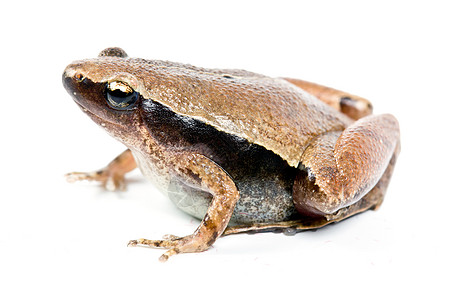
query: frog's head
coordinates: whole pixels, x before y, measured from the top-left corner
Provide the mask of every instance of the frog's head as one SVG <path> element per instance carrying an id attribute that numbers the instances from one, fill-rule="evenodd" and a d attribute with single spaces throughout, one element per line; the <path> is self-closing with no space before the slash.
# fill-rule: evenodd
<path id="1" fill-rule="evenodd" d="M 74 100 L 91 119 L 99 125 L 103 127 L 110 133 L 115 136 L 120 138 L 126 129 L 135 127 L 140 120 L 139 109 L 143 99 L 141 94 L 142 86 L 140 79 L 136 78 L 133 74 L 126 70 L 126 65 L 127 55 L 121 48 L 107 48 L 101 52 L 98 58 L 85 60 L 77 61 L 67 66 L 63 74 L 63 83 L 66 89 L 72 96 Z"/>

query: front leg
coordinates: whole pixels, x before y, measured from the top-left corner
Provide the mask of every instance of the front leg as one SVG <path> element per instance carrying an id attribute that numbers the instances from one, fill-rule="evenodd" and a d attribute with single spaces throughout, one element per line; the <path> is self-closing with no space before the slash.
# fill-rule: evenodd
<path id="1" fill-rule="evenodd" d="M 163 240 L 152 240 L 142 239 L 130 241 L 128 245 L 133 246 L 142 245 L 151 247 L 168 249 L 168 251 L 160 257 L 160 261 L 165 261 L 174 254 L 205 251 L 220 237 L 227 226 L 239 197 L 239 193 L 231 177 L 218 165 L 203 155 L 190 153 L 184 153 L 176 156 L 174 162 L 179 167 L 176 167 L 177 175 L 190 184 L 210 192 L 213 196 L 211 203 L 201 223 L 194 233 L 188 236 L 180 238 L 173 236 L 169 236 Z"/>
<path id="2" fill-rule="evenodd" d="M 132 154 L 130 150 L 128 149 L 122 153 L 118 156 L 105 167 L 99 170 L 91 172 L 72 172 L 65 175 L 67 180 L 70 182 L 74 182 L 83 180 L 96 181 L 100 182 L 107 190 L 114 191 L 118 189 L 121 190 L 125 189 L 125 180 L 124 178 L 125 174 L 131 171 L 136 168 L 136 163 Z"/>

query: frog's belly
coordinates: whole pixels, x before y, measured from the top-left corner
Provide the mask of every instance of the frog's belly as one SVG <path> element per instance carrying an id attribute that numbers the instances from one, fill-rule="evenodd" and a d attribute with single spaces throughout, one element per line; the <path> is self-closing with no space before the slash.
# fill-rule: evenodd
<path id="1" fill-rule="evenodd" d="M 256 183 L 249 180 L 238 184 L 239 191 L 241 196 L 235 207 L 234 212 L 231 218 L 230 222 L 237 224 L 243 224 L 267 222 L 276 222 L 288 220 L 295 212 L 291 194 L 282 184 L 272 181 L 265 182 L 260 180 Z M 212 198 L 212 194 L 193 187 L 191 187 L 176 179 L 172 179 L 168 188 L 168 196 L 173 201 L 176 206 L 185 212 L 201 220 L 206 213 Z"/>
<path id="2" fill-rule="evenodd" d="M 167 195 L 167 193 L 169 182 L 169 172 L 167 168 L 160 160 L 154 159 L 150 156 L 141 154 L 140 152 L 131 150 L 134 158 L 141 172 L 149 181 L 153 183 L 153 185 L 159 189 L 162 193 Z"/>
<path id="3" fill-rule="evenodd" d="M 230 222 L 237 224 L 248 224 L 253 223 L 286 221 L 294 214 L 295 210 L 292 200 L 292 181 L 289 176 L 285 178 L 273 176 L 256 176 L 245 179 L 241 179 L 237 184 L 240 194 L 240 198 L 236 205 L 232 216 Z M 211 194 L 196 187 L 189 186 L 179 179 L 170 176 L 168 170 L 164 164 L 157 160 L 153 160 L 137 151 L 132 151 L 136 161 L 144 176 L 148 179 L 173 201 L 178 208 L 191 215 L 202 220 L 210 204 L 212 198 Z"/>

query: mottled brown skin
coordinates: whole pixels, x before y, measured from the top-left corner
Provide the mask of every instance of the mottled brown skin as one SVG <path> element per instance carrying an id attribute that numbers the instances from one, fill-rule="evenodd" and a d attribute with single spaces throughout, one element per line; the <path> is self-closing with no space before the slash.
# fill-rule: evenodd
<path id="1" fill-rule="evenodd" d="M 196 231 L 191 235 L 179 238 L 171 235 L 162 240 L 132 240 L 129 244 L 169 249 L 160 260 L 179 253 L 205 251 L 221 236 L 242 232 L 276 230 L 295 231 L 320 227 L 343 219 L 365 210 L 378 208 L 383 200 L 400 148 L 398 123 L 392 115 L 371 116 L 372 105 L 362 98 L 312 83 L 295 79 L 276 79 L 241 70 L 208 69 L 168 62 L 128 58 L 121 48 L 108 48 L 101 52 L 98 58 L 75 62 L 67 67 L 63 76 L 63 83 L 76 102 L 92 119 L 129 148 L 106 167 L 96 172 L 67 174 L 70 181 L 86 179 L 99 181 L 111 190 L 124 188 L 124 174 L 138 166 L 146 177 L 152 180 L 181 209 L 202 220 Z M 236 226 L 226 228 L 232 221 Z"/>

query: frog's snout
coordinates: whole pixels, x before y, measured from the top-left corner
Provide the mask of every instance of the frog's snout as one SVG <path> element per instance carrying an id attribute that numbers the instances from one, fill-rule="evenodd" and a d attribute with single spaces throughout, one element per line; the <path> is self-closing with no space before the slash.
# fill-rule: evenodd
<path id="1" fill-rule="evenodd" d="M 66 67 L 63 73 L 63 82 L 65 78 L 71 78 L 79 80 L 79 81 L 83 79 L 84 77 L 83 73 L 80 70 L 80 64 L 74 63 L 75 64 L 71 64 Z"/>
<path id="2" fill-rule="evenodd" d="M 73 94 L 75 89 L 74 82 L 75 74 L 81 74 L 76 76 L 78 77 L 82 77 L 81 73 L 77 73 L 75 69 L 75 68 L 72 67 L 72 65 L 70 65 L 66 67 L 62 75 L 62 79 L 63 85 L 67 91 L 71 94 Z"/>
<path id="3" fill-rule="evenodd" d="M 62 78 L 63 86 L 72 97 L 74 101 L 81 105 L 86 105 L 86 92 L 91 86 L 90 82 L 86 77 L 79 63 L 74 63 L 67 66 L 62 74 Z"/>

